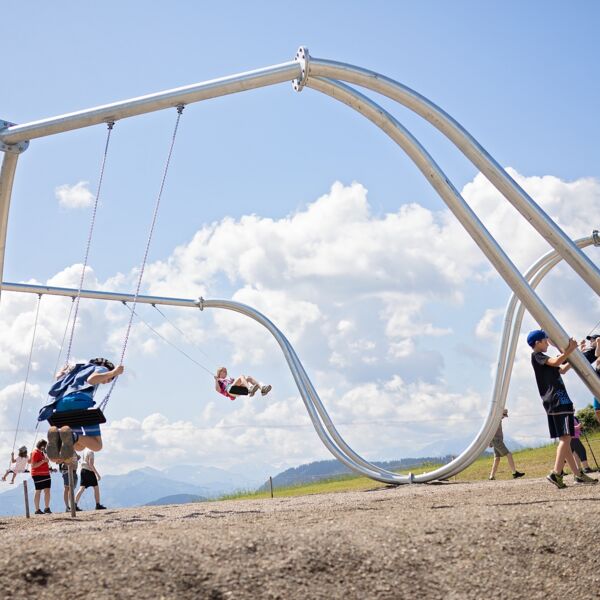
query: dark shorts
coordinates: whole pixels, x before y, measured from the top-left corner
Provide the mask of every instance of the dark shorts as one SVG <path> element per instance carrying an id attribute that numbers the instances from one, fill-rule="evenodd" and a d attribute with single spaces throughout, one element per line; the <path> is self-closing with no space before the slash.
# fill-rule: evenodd
<path id="1" fill-rule="evenodd" d="M 36 490 L 42 490 L 51 488 L 51 475 L 33 475 L 32 478 L 34 482 L 34 486 Z"/>
<path id="2" fill-rule="evenodd" d="M 561 414 L 559 415 L 547 415 L 550 437 L 553 438 L 559 438 L 563 436 L 574 436 L 574 414 Z"/>
<path id="3" fill-rule="evenodd" d="M 509 454 L 509 451 L 505 444 L 503 440 L 495 440 L 493 439 L 491 443 L 492 449 L 493 447 L 494 457 L 498 458 L 503 457 Z"/>
<path id="4" fill-rule="evenodd" d="M 579 438 L 572 438 L 570 444 L 572 452 L 576 453 L 581 461 L 587 461 L 587 454 L 584 446 Z"/>
<path id="5" fill-rule="evenodd" d="M 81 481 L 80 486 L 84 488 L 90 487 L 94 487 L 98 486 L 98 482 L 95 473 L 87 469 L 81 468 Z"/>
<path id="6" fill-rule="evenodd" d="M 69 477 L 68 472 L 66 473 L 62 473 L 63 483 L 64 481 L 64 486 L 67 487 L 69 486 Z M 73 483 L 74 487 L 76 487 L 78 482 L 78 477 L 77 473 L 73 473 Z"/>

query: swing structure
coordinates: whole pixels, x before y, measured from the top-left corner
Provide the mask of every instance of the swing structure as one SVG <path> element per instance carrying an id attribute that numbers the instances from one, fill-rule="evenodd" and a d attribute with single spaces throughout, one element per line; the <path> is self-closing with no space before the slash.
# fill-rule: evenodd
<path id="1" fill-rule="evenodd" d="M 507 306 L 493 393 L 484 422 L 469 446 L 448 464 L 419 475 L 401 475 L 376 466 L 357 454 L 345 441 L 336 429 L 288 339 L 266 316 L 249 306 L 229 300 L 172 298 L 139 295 L 141 277 L 135 294 L 114 293 L 2 282 L 1 289 L 8 291 L 117 301 L 131 305 L 131 320 L 134 316 L 136 303 L 201 309 L 223 309 L 240 313 L 262 324 L 274 337 L 283 353 L 318 436 L 333 455 L 355 472 L 388 484 L 422 483 L 451 477 L 469 466 L 488 445 L 500 421 L 508 390 L 521 320 L 526 309 L 560 346 L 566 346 L 569 336 L 535 292 L 536 286 L 555 265 L 564 260 L 596 294 L 600 295 L 600 271 L 581 249 L 590 245 L 600 246 L 600 237 L 596 230 L 588 237 L 573 242 L 564 232 L 457 121 L 428 99 L 405 85 L 376 72 L 345 63 L 311 57 L 305 47 L 300 47 L 293 60 L 268 67 L 19 125 L 0 120 L 0 148 L 4 153 L 0 176 L 0 281 L 3 269 L 5 244 L 12 187 L 18 159 L 33 139 L 103 123 L 111 124 L 126 118 L 168 108 L 175 108 L 217 97 L 291 81 L 294 90 L 300 92 L 306 87 L 322 93 L 345 104 L 368 119 L 392 139 L 412 160 L 514 293 Z M 429 122 L 451 141 L 521 214 L 553 249 L 522 275 L 445 174 L 416 138 L 394 116 L 349 83 L 381 94 L 411 110 Z M 575 372 L 596 397 L 600 397 L 600 380 L 578 349 L 569 358 Z"/>

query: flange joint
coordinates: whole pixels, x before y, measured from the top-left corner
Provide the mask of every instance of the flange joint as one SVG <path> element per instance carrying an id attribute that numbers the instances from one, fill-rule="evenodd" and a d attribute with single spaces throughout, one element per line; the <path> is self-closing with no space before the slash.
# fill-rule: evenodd
<path id="1" fill-rule="evenodd" d="M 294 61 L 299 63 L 301 67 L 301 76 L 293 80 L 292 83 L 294 90 L 298 92 L 301 92 L 305 85 L 308 77 L 309 62 L 310 58 L 308 48 L 304 46 L 300 46 L 295 56 Z"/>

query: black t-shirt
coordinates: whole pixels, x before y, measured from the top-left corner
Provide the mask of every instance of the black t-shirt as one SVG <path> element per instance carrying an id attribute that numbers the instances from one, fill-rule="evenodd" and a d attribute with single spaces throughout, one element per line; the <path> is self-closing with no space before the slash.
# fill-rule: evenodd
<path id="1" fill-rule="evenodd" d="M 544 408 L 548 414 L 553 414 L 574 413 L 573 405 L 568 395 L 558 367 L 553 367 L 546 364 L 549 358 L 548 356 L 541 352 L 532 353 L 531 360 L 534 371 L 539 392 L 542 398 Z"/>

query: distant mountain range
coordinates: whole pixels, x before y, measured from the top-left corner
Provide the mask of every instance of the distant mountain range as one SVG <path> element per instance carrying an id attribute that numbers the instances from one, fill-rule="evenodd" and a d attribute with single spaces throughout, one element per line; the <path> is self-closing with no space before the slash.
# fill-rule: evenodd
<path id="1" fill-rule="evenodd" d="M 101 503 L 110 508 L 200 501 L 215 498 L 228 493 L 239 491 L 254 490 L 266 477 L 263 472 L 259 478 L 242 475 L 217 468 L 198 465 L 179 465 L 163 470 L 159 470 L 149 467 L 134 470 L 124 475 L 105 475 L 100 482 Z M 16 485 L 2 484 L 2 489 L 9 490 L 0 494 L 0 516 L 19 515 L 24 514 L 24 507 L 22 477 L 18 477 Z M 63 483 L 61 475 L 56 473 L 52 475 L 51 501 L 50 506 L 53 512 L 64 512 L 63 491 Z M 93 490 L 87 490 L 82 497 L 79 505 L 84 510 L 94 509 Z M 33 481 L 27 476 L 31 510 L 33 510 Z"/>
<path id="2" fill-rule="evenodd" d="M 336 459 L 309 463 L 293 468 L 287 469 L 273 478 L 273 485 L 276 487 L 284 487 L 313 482 L 334 477 L 353 473 L 354 472 Z M 434 462 L 438 463 L 451 461 L 452 456 L 435 457 L 409 458 L 391 461 L 373 461 L 373 464 L 384 469 L 394 471 L 415 468 L 427 463 Z M 258 489 L 265 491 L 269 489 L 269 483 L 268 481 Z"/>
<path id="3" fill-rule="evenodd" d="M 124 475 L 107 475 L 100 480 L 101 503 L 112 508 L 205 501 L 238 491 L 251 491 L 257 489 L 268 489 L 268 475 L 276 470 L 267 464 L 251 464 L 236 467 L 245 475 L 217 468 L 198 465 L 178 465 L 162 470 L 149 467 L 134 470 Z M 313 462 L 285 470 L 273 478 L 274 486 L 281 487 L 300 484 L 352 473 L 352 471 L 336 460 L 326 460 Z M 429 462 L 447 462 L 464 448 L 471 440 L 448 439 L 427 446 L 432 451 L 426 456 L 389 461 L 376 461 L 376 465 L 389 470 L 411 469 Z M 0 484 L 0 516 L 24 515 L 22 477 L 18 477 L 16 485 Z M 55 512 L 64 512 L 62 477 L 57 473 L 52 475 L 51 509 Z M 93 494 L 91 490 L 86 490 L 79 504 L 84 511 L 94 509 Z M 30 505 L 33 511 L 33 482 L 28 478 Z M 522 446 L 507 437 L 508 448 L 516 450 Z"/>

